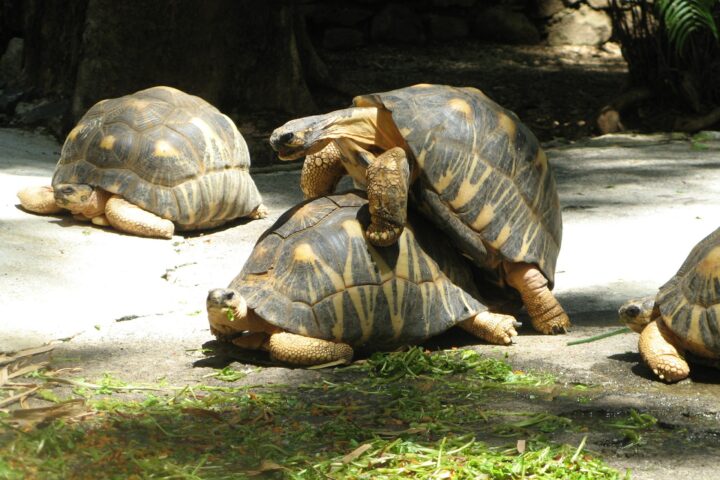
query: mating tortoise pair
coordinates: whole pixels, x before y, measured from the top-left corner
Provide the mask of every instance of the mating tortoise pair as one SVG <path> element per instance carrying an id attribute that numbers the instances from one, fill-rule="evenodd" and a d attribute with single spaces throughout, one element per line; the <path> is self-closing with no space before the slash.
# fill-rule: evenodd
<path id="1" fill-rule="evenodd" d="M 213 333 L 244 347 L 267 348 L 275 358 L 304 364 L 348 358 L 354 346 L 378 348 L 384 344 L 413 343 L 458 324 L 492 343 L 507 344 L 516 333 L 514 318 L 491 312 L 476 299 L 491 292 L 491 302 L 499 295 L 525 304 L 534 327 L 544 333 L 562 333 L 570 326 L 567 316 L 550 291 L 561 240 L 561 215 L 553 174 L 536 138 L 516 117 L 473 88 L 418 85 L 394 91 L 357 97 L 350 108 L 322 115 L 294 120 L 274 131 L 270 140 L 282 160 L 306 157 L 300 183 L 306 197 L 320 198 L 288 213 L 260 239 L 243 270 L 227 289 L 212 290 L 208 297 L 208 314 Z M 367 208 L 344 197 L 328 197 L 346 173 L 367 190 Z M 441 230 L 421 239 L 416 235 L 422 220 L 407 223 L 408 200 Z M 457 249 L 475 265 L 475 279 L 467 271 L 458 281 L 448 272 L 471 268 L 453 249 Z M 410 261 L 414 267 L 412 275 L 407 272 Z M 443 244 L 446 235 L 454 246 Z M 367 210 L 367 223 L 359 219 Z"/>
<path id="2" fill-rule="evenodd" d="M 130 95 L 98 102 L 81 119 L 67 137 L 50 186 L 24 188 L 17 194 L 24 209 L 37 213 L 48 214 L 69 210 L 76 218 L 100 225 L 110 225 L 119 230 L 141 236 L 171 238 L 176 227 L 180 230 L 195 230 L 215 227 L 238 217 L 260 218 L 267 215 L 259 193 L 249 174 L 250 160 L 247 145 L 233 122 L 204 100 L 170 87 L 153 87 Z"/>

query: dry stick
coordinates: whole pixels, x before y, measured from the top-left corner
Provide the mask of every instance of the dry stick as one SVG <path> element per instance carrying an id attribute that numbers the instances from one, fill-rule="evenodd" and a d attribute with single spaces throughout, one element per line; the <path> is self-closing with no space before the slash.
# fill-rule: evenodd
<path id="1" fill-rule="evenodd" d="M 12 355 L 8 356 L 4 354 L 0 355 L 0 366 L 2 366 L 13 362 L 21 358 L 35 355 L 47 352 L 54 349 L 56 347 L 53 345 L 48 345 L 40 347 L 20 351 Z"/>
<path id="2" fill-rule="evenodd" d="M 155 391 L 174 390 L 181 390 L 186 387 L 175 387 L 171 386 L 165 387 L 148 387 L 128 385 L 126 386 L 109 386 L 99 385 L 81 381 L 61 378 L 47 377 L 45 380 L 52 383 L 60 383 L 67 384 L 79 387 L 98 390 L 103 388 L 108 389 L 122 391 L 145 390 Z"/>
<path id="3" fill-rule="evenodd" d="M 579 344 L 588 343 L 603 339 L 612 336 L 620 334 L 625 333 L 631 332 L 631 329 L 627 327 L 622 327 L 622 328 L 582 339 L 571 341 L 566 343 L 566 345 L 570 346 Z"/>
<path id="4" fill-rule="evenodd" d="M 39 386 L 34 386 L 33 388 L 9 397 L 2 400 L 0 400 L 0 408 L 10 405 L 18 401 L 22 400 L 36 391 L 41 387 Z"/>

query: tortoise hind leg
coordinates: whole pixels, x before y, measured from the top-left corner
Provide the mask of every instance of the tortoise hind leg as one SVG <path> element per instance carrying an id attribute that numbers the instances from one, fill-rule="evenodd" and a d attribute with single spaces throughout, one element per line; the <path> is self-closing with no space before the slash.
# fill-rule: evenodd
<path id="1" fill-rule="evenodd" d="M 121 231 L 139 236 L 150 237 L 171 238 L 174 232 L 174 226 L 172 222 L 162 218 L 135 205 L 116 195 L 114 195 L 107 201 L 105 214 L 108 222 L 115 228 Z"/>
<path id="2" fill-rule="evenodd" d="M 668 332 L 662 321 L 658 319 L 649 323 L 642 331 L 640 335 L 639 348 L 642 357 L 644 361 L 654 373 L 661 379 L 667 382 L 675 382 L 686 378 L 689 374 L 690 369 L 683 356 L 683 352 L 668 341 L 672 334 Z"/>
<path id="3" fill-rule="evenodd" d="M 36 187 L 26 187 L 17 192 L 17 196 L 20 201 L 22 208 L 33 213 L 48 214 L 58 213 L 65 210 L 57 204 L 54 195 L 52 186 L 38 186 Z"/>
<path id="4" fill-rule="evenodd" d="M 564 310 L 547 286 L 548 282 L 542 273 L 532 265 L 524 263 L 505 263 L 508 283 L 519 292 L 530 317 L 533 327 L 538 331 L 545 334 L 553 334 L 564 333 L 570 328 L 570 321 Z"/>
<path id="5" fill-rule="evenodd" d="M 339 181 L 346 172 L 342 162 L 342 155 L 334 142 L 330 142 L 329 144 L 316 153 L 306 156 L 301 173 L 300 184 L 305 199 L 313 198 L 333 193 Z"/>
<path id="6" fill-rule="evenodd" d="M 349 363 L 353 355 L 353 349 L 347 344 L 312 338 L 286 332 L 279 332 L 271 335 L 267 344 L 267 348 L 272 358 L 276 360 L 292 364 L 305 366 L 322 364 L 337 361 L 342 361 Z"/>
<path id="7" fill-rule="evenodd" d="M 395 147 L 378 156 L 367 168 L 367 186 L 368 202 L 371 219 L 371 224 L 367 230 L 367 235 L 370 242 L 377 246 L 386 246 L 394 244 L 402 233 L 407 217 L 407 204 L 410 175 L 410 170 L 405 151 L 399 147 Z"/>
<path id="8" fill-rule="evenodd" d="M 517 322 L 513 316 L 486 311 L 478 314 L 476 316 L 459 323 L 459 326 L 470 333 L 492 344 L 504 345 L 508 345 L 512 343 L 512 338 L 518 335 L 516 329 L 522 324 Z"/>

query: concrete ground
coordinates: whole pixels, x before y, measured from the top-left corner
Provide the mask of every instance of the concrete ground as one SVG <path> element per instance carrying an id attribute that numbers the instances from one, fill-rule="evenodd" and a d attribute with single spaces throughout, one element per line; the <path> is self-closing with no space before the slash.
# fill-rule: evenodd
<path id="1" fill-rule="evenodd" d="M 207 289 L 226 286 L 241 268 L 259 235 L 286 209 L 301 200 L 297 170 L 254 175 L 271 215 L 261 221 L 239 222 L 215 231 L 167 240 L 143 239 L 77 222 L 66 216 L 38 216 L 20 210 L 15 192 L 23 186 L 48 184 L 61 147 L 50 137 L 16 130 L 0 131 L 0 352 L 10 352 L 59 340 L 53 356 L 56 365 L 82 367 L 88 379 L 111 371 L 128 380 L 151 381 L 162 377 L 178 385 L 200 380 L 207 372 L 200 347 L 212 340 L 203 310 Z M 626 298 L 651 294 L 675 273 L 693 245 L 717 227 L 720 191 L 720 135 L 708 134 L 701 138 L 619 135 L 547 147 L 555 171 L 563 209 L 564 237 L 556 275 L 556 293 L 575 325 L 567 336 L 541 336 L 524 326 L 513 347 L 474 346 L 492 355 L 506 355 L 517 368 L 554 372 L 563 382 L 601 385 L 605 392 L 596 408 L 615 410 L 638 408 L 653 412 L 670 425 L 692 422 L 696 431 L 709 432 L 720 452 L 720 374 L 712 369 L 694 368 L 693 379 L 669 386 L 653 380 L 637 355 L 637 336 L 628 333 L 585 345 L 565 346 L 566 342 L 618 328 L 616 309 Z M 673 455 L 611 459 L 614 466 L 634 469 L 633 478 L 661 479 L 686 474 L 691 478 L 713 478 L 716 459 L 687 452 L 677 452 Z M 302 377 L 303 371 L 269 367 L 253 374 L 255 384 Z M 454 342 L 456 337 L 446 335 L 438 341 L 442 346 Z"/>

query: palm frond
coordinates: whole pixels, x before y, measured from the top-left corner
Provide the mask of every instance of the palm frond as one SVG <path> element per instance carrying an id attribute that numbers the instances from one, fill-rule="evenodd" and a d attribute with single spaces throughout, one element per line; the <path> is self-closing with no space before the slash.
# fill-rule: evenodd
<path id="1" fill-rule="evenodd" d="M 720 38 L 715 20 L 713 16 L 713 7 L 719 0 L 657 0 L 657 7 L 667 31 L 668 38 L 678 54 L 682 54 L 692 33 L 705 31 L 709 32 L 717 42 Z"/>

